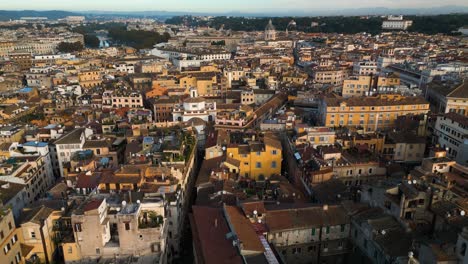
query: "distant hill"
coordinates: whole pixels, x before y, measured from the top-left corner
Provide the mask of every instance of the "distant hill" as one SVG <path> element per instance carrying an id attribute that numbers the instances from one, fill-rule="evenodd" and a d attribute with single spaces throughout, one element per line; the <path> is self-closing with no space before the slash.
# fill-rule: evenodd
<path id="1" fill-rule="evenodd" d="M 0 10 L 0 21 L 6 21 L 11 19 L 13 20 L 18 19 L 22 17 L 46 17 L 53 20 L 63 18 L 67 16 L 80 15 L 79 13 L 64 11 L 53 10 L 49 11 L 45 11 L 25 10 L 16 11 L 4 10 Z"/>
<path id="2" fill-rule="evenodd" d="M 298 16 L 340 16 L 381 15 L 397 14 L 408 15 L 432 15 L 458 13 L 468 13 L 468 6 L 439 6 L 441 7 L 417 8 L 398 8 L 374 7 L 364 8 L 332 9 L 314 9 L 310 10 L 304 9 L 298 9 L 276 10 L 267 8 L 260 12 L 253 10 L 250 12 L 237 11 L 215 12 L 197 12 L 167 11 L 157 10 L 151 11 L 82 11 L 81 13 L 90 15 L 119 16 L 153 17 L 160 18 L 166 18 L 185 15 L 202 16 L 223 16 L 246 17 L 265 17 Z"/>

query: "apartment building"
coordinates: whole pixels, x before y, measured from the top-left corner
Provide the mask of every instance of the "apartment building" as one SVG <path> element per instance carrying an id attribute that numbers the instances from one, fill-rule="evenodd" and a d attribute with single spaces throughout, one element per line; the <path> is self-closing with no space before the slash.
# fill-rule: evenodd
<path id="1" fill-rule="evenodd" d="M 173 121 L 172 113 L 175 107 L 179 102 L 178 98 L 160 98 L 156 100 L 155 100 L 153 104 L 154 118 L 156 122 L 166 122 Z"/>
<path id="2" fill-rule="evenodd" d="M 181 77 L 179 81 L 180 88 L 184 88 L 186 90 L 193 87 L 197 89 L 199 95 L 201 96 L 212 95 L 217 93 L 217 77 L 215 72 L 204 72 L 202 73 L 194 73 Z"/>
<path id="3" fill-rule="evenodd" d="M 396 261 L 396 259 L 407 262 L 408 252 L 412 244 L 412 239 L 392 216 L 383 213 L 380 208 L 367 208 L 352 216 L 351 221 L 351 234 L 350 236 L 357 249 L 365 256 L 365 259 L 374 263 L 387 263 Z"/>
<path id="4" fill-rule="evenodd" d="M 20 239 L 22 239 L 20 230 L 16 228 L 15 222 L 12 210 L 2 206 L 0 209 L 0 247 L 2 250 L 0 259 L 2 260 L 2 263 L 9 264 L 11 263 L 16 264 L 21 264 L 25 263 L 22 256 Z"/>
<path id="5" fill-rule="evenodd" d="M 167 224 L 165 220 L 164 209 L 162 200 L 154 199 L 149 199 L 132 203 L 128 203 L 124 201 L 117 205 L 114 200 L 97 197 L 93 198 L 85 202 L 72 213 L 71 220 L 74 236 L 74 242 L 65 245 L 63 250 L 68 250 L 68 254 L 65 254 L 65 263 L 89 259 L 114 259 L 118 254 L 119 258 L 138 255 L 146 261 L 153 263 L 166 263 L 166 248 Z M 74 249 L 78 252 L 73 253 Z"/>
<path id="6" fill-rule="evenodd" d="M 269 243 L 273 245 L 283 260 L 287 263 L 344 263 L 346 254 L 351 250 L 351 246 L 349 242 L 350 225 L 350 221 L 343 207 L 339 206 L 331 206 L 326 205 L 294 209 L 270 210 L 261 213 L 268 229 L 267 238 Z M 253 218 L 259 217 L 255 214 Z"/>
<path id="7" fill-rule="evenodd" d="M 19 142 L 24 134 L 25 131 L 24 128 L 17 126 L 9 125 L 5 125 L 7 126 L 1 126 L 0 129 L 0 142 L 2 143 L 6 143 Z"/>
<path id="8" fill-rule="evenodd" d="M 295 125 L 295 129 L 297 136 L 295 144 L 298 145 L 305 144 L 309 145 L 314 148 L 320 146 L 334 145 L 336 136 L 334 131 L 328 127 L 311 127 L 300 125 Z"/>
<path id="9" fill-rule="evenodd" d="M 92 134 L 92 130 L 82 128 L 78 128 L 64 135 L 57 140 L 56 140 L 54 144 L 56 149 L 58 160 L 59 169 L 61 177 L 65 177 L 68 172 L 69 164 L 72 159 L 73 155 L 77 152 L 82 150 L 86 140 L 86 138 Z"/>
<path id="10" fill-rule="evenodd" d="M 372 86 L 373 80 L 372 76 L 364 75 L 361 75 L 357 76 L 352 76 L 348 78 L 343 81 L 342 92 L 342 96 L 345 98 L 356 97 L 360 97 L 368 95 L 368 93 L 372 91 Z"/>
<path id="11" fill-rule="evenodd" d="M 44 263 L 49 263 L 53 261 L 53 257 L 58 246 L 54 242 L 55 233 L 54 228 L 54 220 L 60 216 L 60 211 L 54 214 L 54 210 L 44 206 L 40 206 L 35 208 L 24 210 L 20 230 L 21 232 L 22 242 L 29 250 L 23 255 L 27 263 L 37 261 Z"/>
<path id="12" fill-rule="evenodd" d="M 362 62 L 357 62 L 353 64 L 353 75 L 358 75 L 356 76 L 363 75 L 373 75 L 377 73 L 377 62 L 373 61 L 360 61 Z"/>
<path id="13" fill-rule="evenodd" d="M 143 95 L 139 92 L 128 90 L 108 90 L 103 93 L 102 98 L 103 108 L 143 108 Z"/>
<path id="14" fill-rule="evenodd" d="M 80 86 L 84 88 L 90 88 L 100 86 L 102 83 L 102 78 L 100 70 L 96 70 L 91 69 L 87 70 L 83 70 L 78 73 L 78 78 Z"/>
<path id="15" fill-rule="evenodd" d="M 363 128 L 367 132 L 389 129 L 393 127 L 398 116 L 407 115 L 423 115 L 429 113 L 429 103 L 420 97 L 407 97 L 395 94 L 390 94 L 386 95 L 382 94 L 381 95 L 356 98 L 324 98 L 319 106 L 319 114 L 322 124 L 328 127 L 335 127 L 342 126 Z"/>
<path id="16" fill-rule="evenodd" d="M 442 113 L 455 112 L 468 117 L 468 82 L 464 81 L 445 81 L 447 82 L 439 81 L 432 81 L 428 86 L 425 96 L 427 100 L 431 103 L 431 110 L 436 113 Z"/>
<path id="17" fill-rule="evenodd" d="M 29 205 L 35 201 L 45 196 L 48 189 L 53 186 L 55 180 L 50 163 L 49 163 L 46 158 L 36 154 L 34 155 L 12 157 L 4 161 L 0 165 L 0 180 L 6 182 L 17 184 L 21 184 L 25 186 L 21 199 L 23 199 L 25 205 Z"/>
<path id="18" fill-rule="evenodd" d="M 314 82 L 319 83 L 338 85 L 342 84 L 343 81 L 346 76 L 345 72 L 341 69 L 329 68 L 318 68 L 313 71 L 312 77 Z"/>
<path id="19" fill-rule="evenodd" d="M 468 117 L 454 112 L 450 112 L 440 116 L 438 116 L 436 122 L 434 130 L 434 141 L 447 151 L 447 156 L 452 159 L 458 161 L 456 162 L 460 164 L 466 166 L 468 165 L 468 141 L 467 137 L 468 133 Z"/>
<path id="20" fill-rule="evenodd" d="M 226 151 L 227 155 L 226 161 L 224 163 L 230 170 L 231 172 L 236 173 L 244 177 L 262 181 L 276 174 L 277 175 L 281 174 L 282 151 L 281 142 L 275 136 L 266 135 L 263 139 L 263 141 L 254 140 L 244 144 L 234 145 L 228 146 Z"/>

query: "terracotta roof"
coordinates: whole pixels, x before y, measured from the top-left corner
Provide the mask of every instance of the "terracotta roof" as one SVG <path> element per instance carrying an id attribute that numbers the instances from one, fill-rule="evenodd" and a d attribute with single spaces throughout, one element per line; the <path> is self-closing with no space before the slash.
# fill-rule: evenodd
<path id="1" fill-rule="evenodd" d="M 89 211 L 97 209 L 102 203 L 104 201 L 100 199 L 98 200 L 92 200 L 87 203 L 83 208 L 84 211 Z"/>
<path id="2" fill-rule="evenodd" d="M 241 258 L 238 253 L 236 248 L 232 245 L 232 241 L 226 238 L 226 234 L 230 232 L 229 228 L 222 213 L 221 209 L 211 208 L 208 207 L 192 206 L 193 212 L 191 220 L 192 232 L 195 246 L 195 250 L 199 249 L 198 255 L 202 255 L 202 263 L 211 264 L 217 264 L 221 262 L 226 264 L 243 263 Z"/>
<path id="3" fill-rule="evenodd" d="M 349 219 L 343 207 L 341 206 L 328 206 L 328 210 L 325 210 L 321 207 L 315 207 L 292 209 L 273 211 L 268 211 L 266 215 L 266 223 L 270 231 L 277 231 L 311 227 L 334 226 L 348 223 Z"/>
<path id="4" fill-rule="evenodd" d="M 468 82 L 465 81 L 457 87 L 448 94 L 447 97 L 464 98 L 468 98 Z"/>
<path id="5" fill-rule="evenodd" d="M 346 103 L 346 106 L 377 106 L 398 105 L 402 105 L 425 104 L 430 104 L 422 97 L 403 97 L 398 100 L 389 99 L 385 99 L 378 97 L 358 97 L 343 99 L 345 98 L 336 98 L 326 97 L 324 99 L 328 107 L 339 107 L 341 103 Z"/>
<path id="6" fill-rule="evenodd" d="M 468 127 L 468 117 L 462 115 L 454 112 L 451 112 L 444 114 L 444 117 L 452 120 L 458 123 L 467 127 Z"/>
<path id="7" fill-rule="evenodd" d="M 260 252 L 265 252 L 265 249 L 260 240 L 249 220 L 244 216 L 240 208 L 232 206 L 225 206 L 224 209 L 226 214 L 226 218 L 230 224 L 233 232 L 235 232 L 243 247 L 243 250 L 249 251 Z"/>
<path id="8" fill-rule="evenodd" d="M 249 216 L 253 216 L 253 212 L 257 210 L 257 214 L 265 214 L 266 212 L 265 206 L 263 201 L 259 201 L 257 202 L 247 202 L 242 204 L 241 206 L 243 210 L 245 215 Z"/>

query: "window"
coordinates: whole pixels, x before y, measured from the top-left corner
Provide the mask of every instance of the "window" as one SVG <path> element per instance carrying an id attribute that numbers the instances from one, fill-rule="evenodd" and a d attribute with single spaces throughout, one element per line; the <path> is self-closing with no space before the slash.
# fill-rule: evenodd
<path id="1" fill-rule="evenodd" d="M 279 232 L 278 235 L 278 237 L 282 237 L 282 232 Z"/>
<path id="2" fill-rule="evenodd" d="M 75 223 L 74 228 L 75 230 L 73 231 L 78 232 L 82 232 L 82 227 L 81 223 Z"/>
<path id="3" fill-rule="evenodd" d="M 316 229 L 314 228 L 312 228 L 312 236 L 315 236 L 316 232 Z"/>
<path id="4" fill-rule="evenodd" d="M 325 251 L 326 250 L 328 249 L 328 243 L 324 242 L 326 243 L 323 243 L 323 247 Z"/>
<path id="5" fill-rule="evenodd" d="M 343 223 L 340 227 L 341 232 L 344 232 L 345 230 L 345 226 Z"/>
<path id="6" fill-rule="evenodd" d="M 328 225 L 326 228 L 326 234 L 329 234 L 330 232 L 330 228 Z"/>
<path id="7" fill-rule="evenodd" d="M 301 248 L 293 248 L 292 251 L 293 254 L 300 254 L 301 252 Z"/>
<path id="8" fill-rule="evenodd" d="M 309 246 L 308 248 L 308 252 L 316 251 L 316 246 Z"/>
<path id="9" fill-rule="evenodd" d="M 4 248 L 4 251 L 5 255 L 10 251 L 11 247 L 9 243 L 7 243 Z"/>
<path id="10" fill-rule="evenodd" d="M 11 242 L 13 246 L 18 240 L 18 238 L 16 234 L 11 238 Z"/>
<path id="11" fill-rule="evenodd" d="M 30 234 L 31 238 L 35 239 L 36 237 L 36 235 L 34 231 L 31 231 Z"/>
<path id="12" fill-rule="evenodd" d="M 261 167 L 261 162 L 256 162 L 256 168 L 261 168 L 262 166 Z"/>
<path id="13" fill-rule="evenodd" d="M 276 161 L 272 161 L 271 166 L 271 168 L 277 168 L 277 164 Z"/>
<path id="14" fill-rule="evenodd" d="M 277 154 L 277 150 L 272 150 L 272 155 L 276 155 Z"/>
<path id="15" fill-rule="evenodd" d="M 131 223 L 127 222 L 125 224 L 125 230 L 130 230 L 130 224 Z"/>
<path id="16" fill-rule="evenodd" d="M 12 229 L 12 225 L 10 221 L 8 224 L 10 231 Z"/>
<path id="17" fill-rule="evenodd" d="M 73 251 L 71 246 L 69 246 L 68 249 L 68 253 L 71 254 L 72 254 Z"/>
<path id="18" fill-rule="evenodd" d="M 2 231 L 0 231 L 0 239 L 3 239 L 4 237 L 4 232 Z"/>

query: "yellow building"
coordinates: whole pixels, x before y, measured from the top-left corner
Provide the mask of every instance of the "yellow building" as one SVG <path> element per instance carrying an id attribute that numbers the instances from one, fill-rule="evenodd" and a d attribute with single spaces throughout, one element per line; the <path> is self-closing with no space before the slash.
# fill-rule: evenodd
<path id="1" fill-rule="evenodd" d="M 301 85 L 307 80 L 308 76 L 307 74 L 303 74 L 295 72 L 290 72 L 292 73 L 288 73 L 282 76 L 282 81 L 285 82 Z"/>
<path id="2" fill-rule="evenodd" d="M 17 264 L 20 263 L 24 263 L 24 259 L 22 257 L 20 242 L 21 240 L 21 234 L 17 228 L 16 229 L 15 222 L 13 216 L 12 210 L 2 207 L 0 210 L 0 246 L 2 250 L 0 253 L 0 262 L 8 264 L 13 263 Z"/>
<path id="3" fill-rule="evenodd" d="M 379 87 L 390 87 L 399 86 L 400 84 L 400 79 L 397 75 L 393 74 L 386 76 L 378 76 L 376 82 L 377 83 L 376 86 Z"/>
<path id="4" fill-rule="evenodd" d="M 395 126 L 395 121 L 398 116 L 407 115 L 414 115 L 427 114 L 429 110 L 429 104 L 423 97 L 407 97 L 394 94 L 390 95 L 381 95 L 357 98 L 324 98 L 319 107 L 319 115 L 323 124 L 328 127 L 354 127 L 361 128 L 366 132 L 371 132 L 379 130 L 390 129 Z"/>
<path id="5" fill-rule="evenodd" d="M 372 76 L 361 75 L 359 76 L 353 76 L 343 81 L 342 91 L 342 95 L 344 98 L 364 96 L 367 91 L 368 93 L 372 85 Z"/>
<path id="6" fill-rule="evenodd" d="M 281 173 L 282 149 L 280 140 L 272 135 L 265 135 L 262 141 L 251 141 L 246 144 L 232 146 L 228 146 L 226 151 L 227 155 L 224 165 L 228 167 L 232 173 L 239 173 L 240 176 L 257 180 L 264 180 L 273 175 L 277 175 Z"/>
<path id="7" fill-rule="evenodd" d="M 102 84 L 102 80 L 100 71 L 98 70 L 86 70 L 79 73 L 78 72 L 79 84 L 84 88 L 89 88 L 99 86 Z"/>
<path id="8" fill-rule="evenodd" d="M 185 88 L 187 93 L 189 88 L 194 87 L 196 88 L 200 96 L 209 95 L 213 94 L 213 93 L 216 88 L 217 80 L 215 72 L 204 72 L 202 73 L 195 73 L 181 77 L 179 83 L 180 88 Z"/>
<path id="9" fill-rule="evenodd" d="M 54 224 L 54 220 L 58 219 L 61 215 L 60 211 L 54 212 L 54 210 L 44 206 L 40 206 L 32 209 L 26 210 L 24 213 L 23 220 L 21 224 L 21 229 L 24 247 L 23 255 L 28 262 L 38 257 L 41 263 L 49 263 L 53 261 L 53 256 L 56 249 L 56 244 L 54 243 L 55 231 L 53 231 Z"/>
<path id="10" fill-rule="evenodd" d="M 365 146 L 371 151 L 377 153 L 382 153 L 384 149 L 385 141 L 385 136 L 378 133 L 361 134 L 355 133 L 356 134 L 342 135 L 337 138 L 337 142 L 341 145 L 344 150 L 356 147 Z"/>

